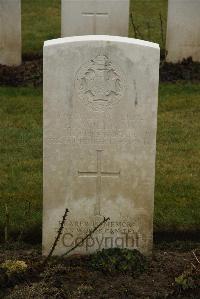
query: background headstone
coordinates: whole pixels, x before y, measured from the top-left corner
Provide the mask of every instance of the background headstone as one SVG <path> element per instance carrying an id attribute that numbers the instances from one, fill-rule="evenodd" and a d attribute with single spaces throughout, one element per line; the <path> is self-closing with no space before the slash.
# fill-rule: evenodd
<path id="1" fill-rule="evenodd" d="M 168 53 L 167 56 L 167 62 L 177 62 L 181 61 L 185 58 L 192 57 L 193 61 L 200 61 L 200 0 L 168 0 L 168 15 L 167 30 L 166 49 Z"/>
<path id="2" fill-rule="evenodd" d="M 62 0 L 61 25 L 61 32 L 62 37 L 69 36 L 91 35 L 92 34 L 103 35 L 107 35 L 128 36 L 129 18 L 129 0 L 66 0 Z"/>
<path id="3" fill-rule="evenodd" d="M 0 0 L 0 64 L 9 65 L 7 66 L 17 65 L 21 64 L 21 0 Z"/>
<path id="4" fill-rule="evenodd" d="M 146 254 L 150 253 L 152 244 L 152 233 L 155 167 L 157 114 L 157 105 L 159 73 L 159 48 L 157 44 L 128 38 L 104 36 L 85 36 L 59 39 L 45 42 L 44 49 L 44 180 L 43 253 L 47 255 L 55 238 L 59 224 L 66 207 L 70 211 L 62 237 L 54 254 L 62 254 L 73 246 L 102 220 L 104 215 L 111 219 L 80 247 L 76 249 L 73 253 L 87 254 L 99 249 L 111 247 L 121 247 L 136 248 Z"/>

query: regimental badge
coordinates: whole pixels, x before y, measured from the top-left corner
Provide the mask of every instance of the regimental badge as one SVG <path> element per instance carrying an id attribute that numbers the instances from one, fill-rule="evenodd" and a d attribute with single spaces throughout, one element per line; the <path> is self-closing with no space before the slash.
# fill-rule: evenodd
<path id="1" fill-rule="evenodd" d="M 84 103 L 88 105 L 91 110 L 98 112 L 103 112 L 110 108 L 114 105 L 119 102 L 122 97 L 124 93 L 125 85 L 124 77 L 122 72 L 119 67 L 112 63 L 108 57 L 104 55 L 99 55 L 85 64 L 81 66 L 77 73 L 76 78 L 75 86 L 79 97 Z"/>

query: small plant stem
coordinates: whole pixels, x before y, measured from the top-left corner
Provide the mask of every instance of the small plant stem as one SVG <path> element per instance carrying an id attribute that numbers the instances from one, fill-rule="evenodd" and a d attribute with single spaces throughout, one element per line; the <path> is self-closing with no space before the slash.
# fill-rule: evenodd
<path id="1" fill-rule="evenodd" d="M 137 26 L 134 24 L 133 13 L 132 11 L 131 15 L 131 19 L 132 25 L 134 30 L 135 38 L 139 38 L 140 36 L 140 39 L 143 39 L 143 36 L 139 30 L 139 26 Z"/>
<path id="2" fill-rule="evenodd" d="M 28 207 L 27 212 L 28 218 L 30 216 L 31 204 L 30 200 L 29 202 L 28 200 Z"/>
<path id="3" fill-rule="evenodd" d="M 74 250 L 75 249 L 82 244 L 83 244 L 84 241 L 89 237 L 102 225 L 109 220 L 111 219 L 109 217 L 107 218 L 104 217 L 104 218 L 93 230 L 89 231 L 89 233 L 79 242 L 73 247 L 61 256 L 64 256 L 68 254 Z"/>
<path id="4" fill-rule="evenodd" d="M 133 13 L 131 12 L 130 16 L 131 18 L 131 22 L 133 27 L 135 38 L 137 38 L 137 28 L 134 23 L 133 17 Z"/>
<path id="5" fill-rule="evenodd" d="M 147 23 L 148 37 L 149 42 L 151 39 L 151 34 L 150 23 L 148 21 Z"/>
<path id="6" fill-rule="evenodd" d="M 5 243 L 9 242 L 8 241 L 8 234 L 9 220 L 9 213 L 7 204 L 5 204 Z"/>
<path id="7" fill-rule="evenodd" d="M 160 21 L 161 35 L 162 46 L 164 49 L 164 35 L 163 24 L 162 15 L 160 11 L 159 18 L 160 16 Z"/>

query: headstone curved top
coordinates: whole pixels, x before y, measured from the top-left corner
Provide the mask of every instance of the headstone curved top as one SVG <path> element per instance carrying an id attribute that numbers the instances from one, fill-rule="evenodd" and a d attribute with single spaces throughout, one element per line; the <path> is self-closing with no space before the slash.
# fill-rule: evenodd
<path id="1" fill-rule="evenodd" d="M 124 36 L 128 36 L 129 22 L 129 0 L 62 0 L 61 5 L 61 33 L 62 37 L 69 36 L 75 36 L 93 34 L 100 34 Z"/>
<path id="2" fill-rule="evenodd" d="M 55 254 L 62 254 L 76 244 L 105 217 L 110 217 L 110 221 L 107 222 L 93 235 L 72 253 L 87 254 L 107 247 L 136 248 L 146 254 L 151 253 L 154 191 L 156 139 L 157 108 L 159 66 L 159 48 L 157 44 L 123 37 L 107 36 L 82 36 L 48 41 L 44 44 L 44 203 L 43 230 L 43 253 L 47 255 L 55 238 L 59 223 L 66 207 L 70 211 L 66 224 Z"/>
<path id="3" fill-rule="evenodd" d="M 173 63 L 180 62 L 185 59 L 192 57 L 193 61 L 200 61 L 200 0 L 168 0 L 168 15 L 167 28 L 166 45 L 167 55 L 166 60 Z"/>
<path id="4" fill-rule="evenodd" d="M 0 64 L 11 66 L 14 65 L 19 65 L 21 62 L 21 0 L 0 0 Z"/>

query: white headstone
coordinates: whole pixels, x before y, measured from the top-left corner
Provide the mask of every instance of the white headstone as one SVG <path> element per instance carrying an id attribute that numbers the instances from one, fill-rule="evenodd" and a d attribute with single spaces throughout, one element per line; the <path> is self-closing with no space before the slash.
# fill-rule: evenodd
<path id="1" fill-rule="evenodd" d="M 14 65 L 19 65 L 21 62 L 21 0 L 0 0 L 0 64 L 11 66 Z"/>
<path id="2" fill-rule="evenodd" d="M 99 36 L 85 36 L 59 39 L 45 42 L 44 49 L 44 178 L 43 251 L 45 255 L 49 252 L 66 207 L 70 210 L 62 236 L 55 252 L 58 256 L 72 247 L 91 230 L 102 221 L 103 217 L 111 217 L 109 221 L 72 253 L 87 254 L 103 248 L 116 247 L 136 248 L 146 254 L 150 253 L 152 244 L 152 232 L 154 193 L 158 89 L 159 73 L 159 48 L 157 44 L 123 37 Z"/>
<path id="3" fill-rule="evenodd" d="M 128 36 L 129 18 L 129 0 L 62 0 L 61 27 L 62 37 L 69 36 L 74 36 L 87 35 L 91 34 L 97 35 L 101 34 L 123 36 Z"/>
<path id="4" fill-rule="evenodd" d="M 167 34 L 166 44 L 167 54 L 167 61 L 175 63 L 192 56 L 193 61 L 200 61 L 200 0 L 168 0 L 168 11 Z"/>

